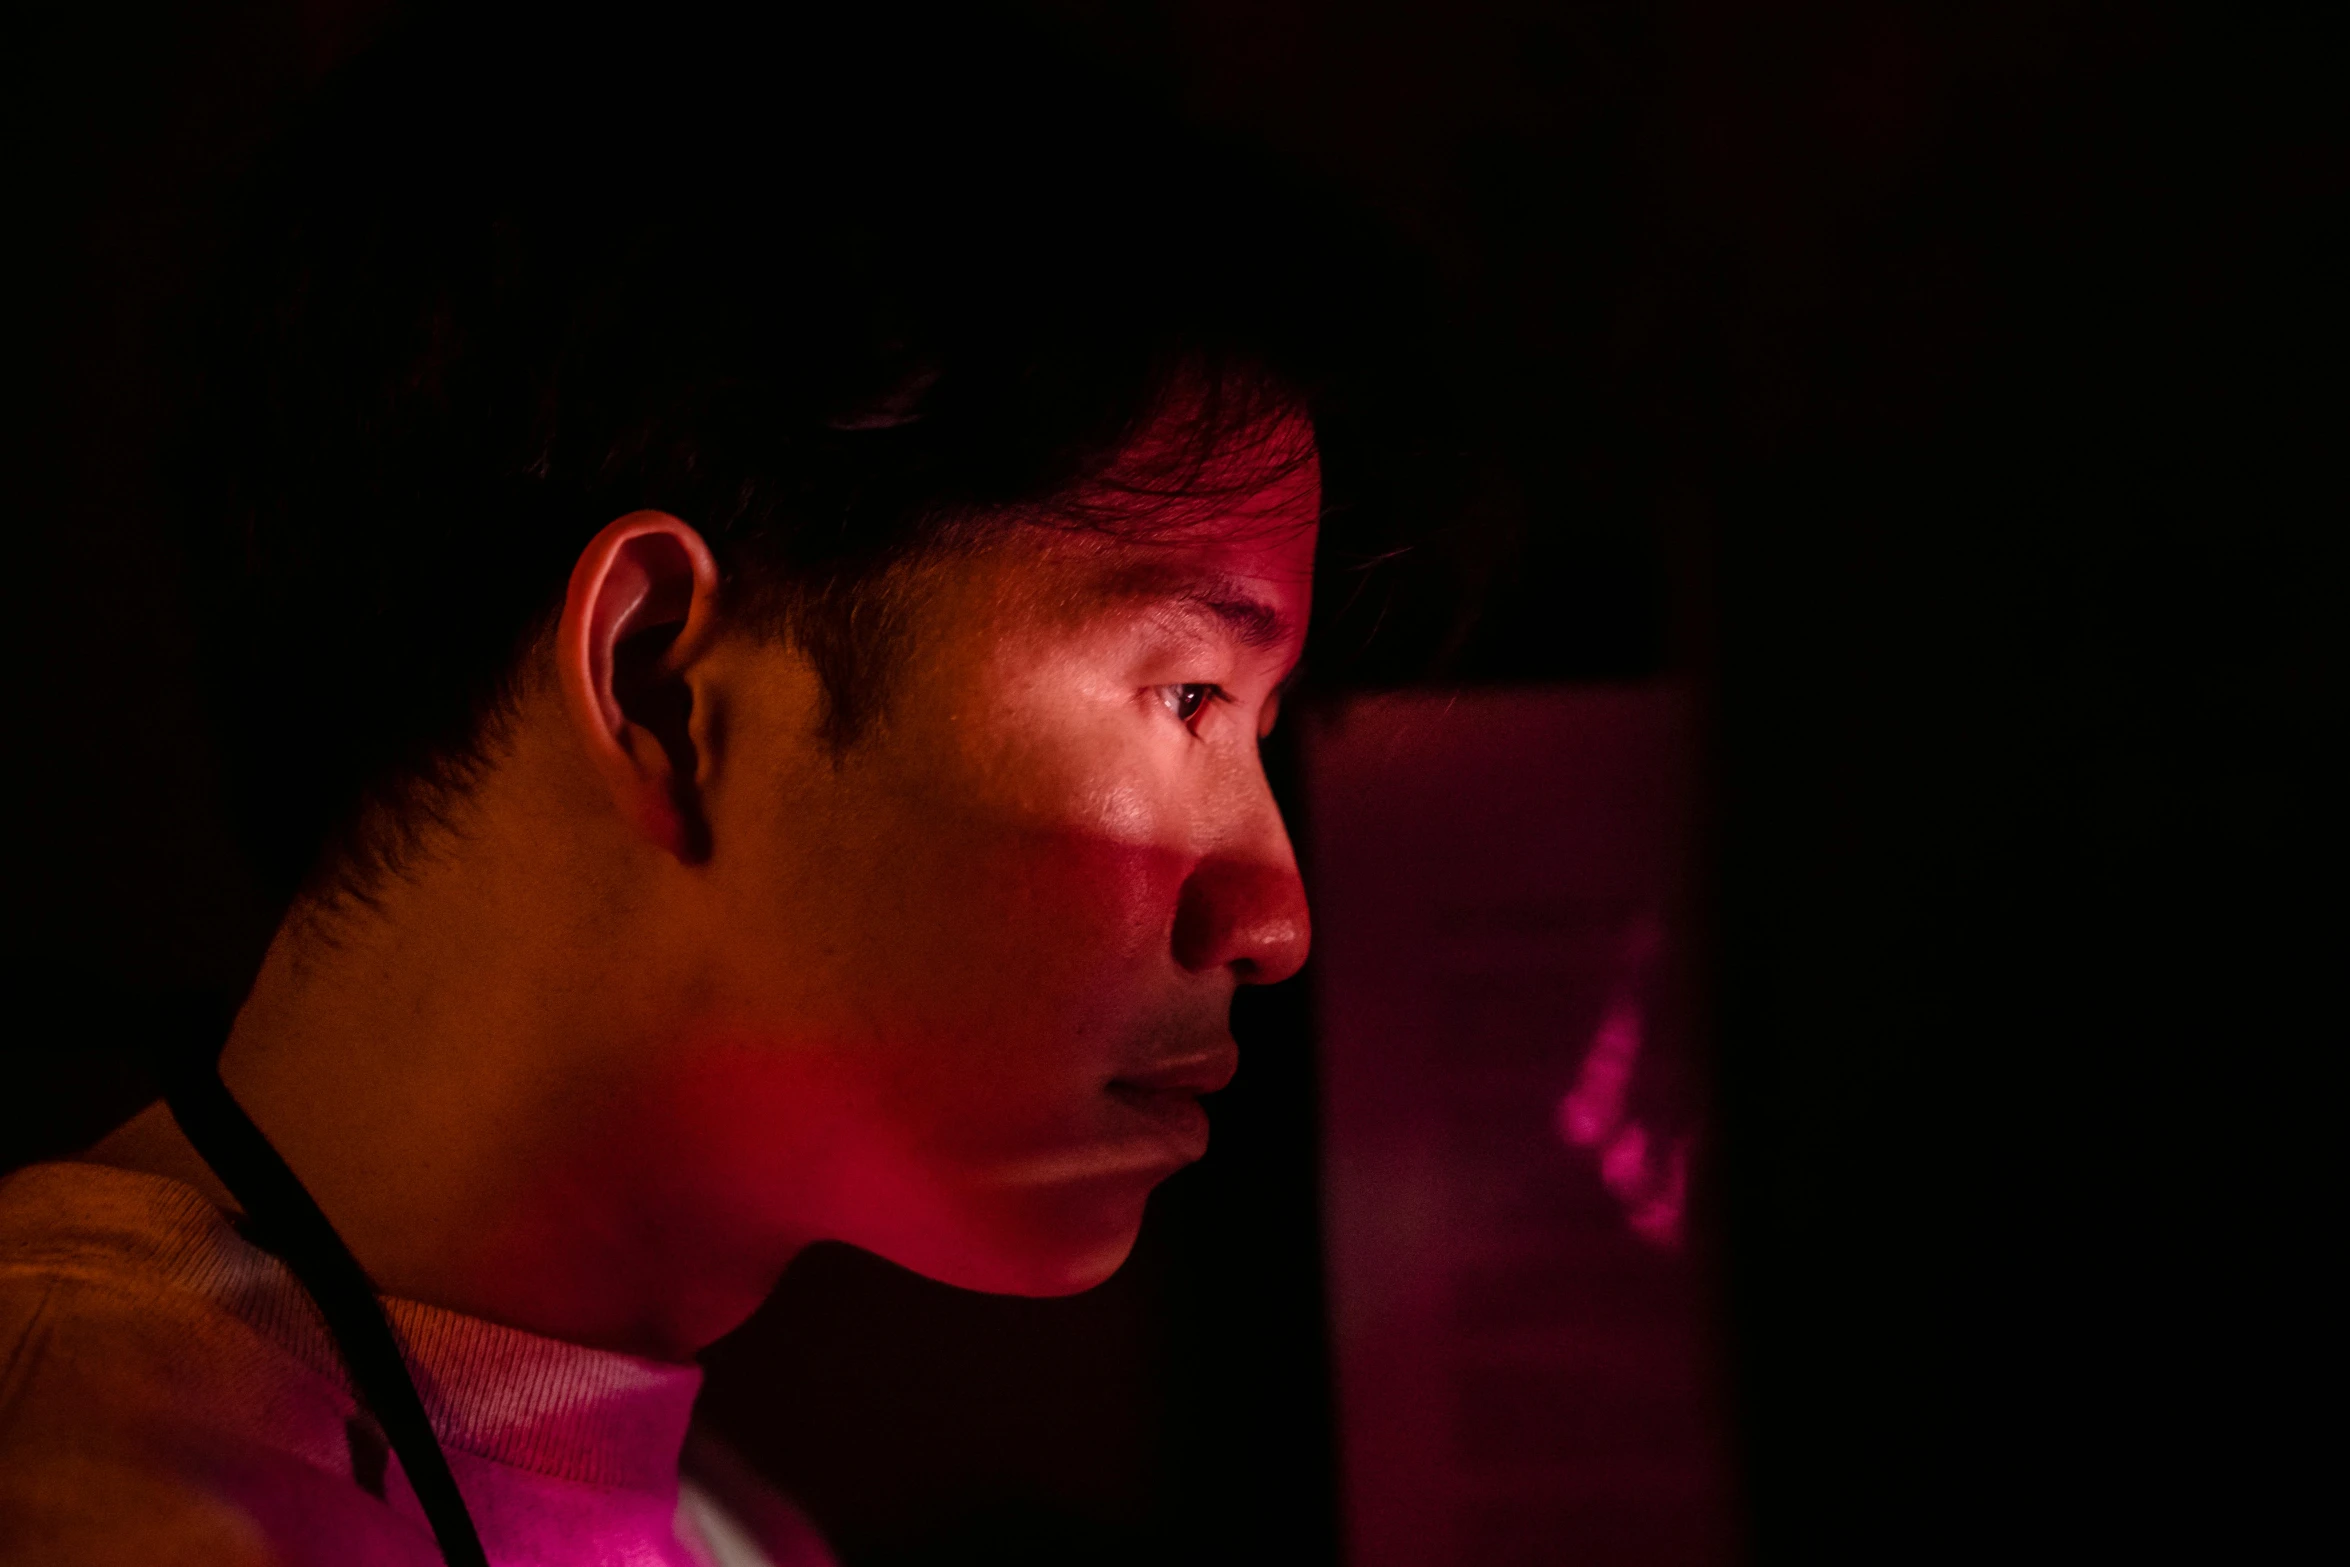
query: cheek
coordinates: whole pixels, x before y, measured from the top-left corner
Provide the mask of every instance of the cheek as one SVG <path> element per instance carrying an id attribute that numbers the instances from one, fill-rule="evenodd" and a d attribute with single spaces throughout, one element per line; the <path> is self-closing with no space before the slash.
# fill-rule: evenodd
<path id="1" fill-rule="evenodd" d="M 841 882 L 857 888 L 858 915 L 875 944 L 876 969 L 894 974 L 893 989 L 941 1018 L 953 1016 L 985 1032 L 1024 1006 L 1034 1012 L 1084 1005 L 1171 969 L 1172 920 L 1188 865 L 1163 786 L 1117 722 L 1080 724 L 1050 710 L 1014 715 L 1008 703 L 986 734 L 964 736 L 937 770 L 875 795 L 876 818 L 862 836 L 880 851 L 839 867 Z"/>
<path id="2" fill-rule="evenodd" d="M 746 1025 L 783 1027 L 842 1042 L 900 1099 L 950 1090 L 971 1105 L 1034 1093 L 1034 1078 L 1109 1057 L 1119 1042 L 1159 1011 L 1179 975 L 1173 962 L 1173 922 L 1190 859 L 1146 837 L 1165 826 L 1165 810 L 1140 787 L 1077 789 L 1007 801 L 943 776 L 916 787 L 879 787 L 852 778 L 832 802 L 805 802 L 762 823 L 760 852 L 720 872 L 727 885 L 705 928 L 722 945 Z"/>
<path id="3" fill-rule="evenodd" d="M 1162 1007 L 1174 978 L 1171 929 L 1187 864 L 1178 854 L 1077 828 L 963 831 L 891 867 L 890 920 L 871 972 L 889 977 L 873 1005 L 902 1025 L 902 1038 L 929 1041 L 919 1067 L 942 1072 L 984 1097 L 1021 1092 L 1031 1078 L 1079 1063 L 1113 1061 L 1128 1036 Z"/>

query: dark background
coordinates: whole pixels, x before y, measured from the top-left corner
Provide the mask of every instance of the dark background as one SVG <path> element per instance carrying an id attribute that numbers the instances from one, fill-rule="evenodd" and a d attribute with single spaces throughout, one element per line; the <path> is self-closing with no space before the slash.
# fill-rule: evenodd
<path id="1" fill-rule="evenodd" d="M 1034 9 L 1101 59 L 1360 204 L 1431 299 L 1434 376 L 1468 429 L 1469 499 L 1398 582 L 1397 628 L 1347 680 L 1543 681 L 1675 674 L 1699 689 L 1710 717 L 1711 982 L 1722 1152 L 1708 1176 L 1755 1556 L 1790 1562 L 2264 1548 L 2315 1496 L 2324 1217 L 2333 880 L 2317 752 L 2342 711 L 2339 252 L 2344 140 L 2314 24 L 2157 4 L 1508 3 L 1504 0 L 1060 0 Z M 0 1096 L 7 1163 L 73 1147 L 137 1101 L 128 1046 L 160 1022 L 143 997 L 238 988 L 267 917 L 221 827 L 165 520 L 163 342 L 228 180 L 289 102 L 373 25 L 372 3 L 31 4 L 8 22 L 9 395 L 11 1080 Z M 956 1297 L 846 1253 L 812 1254 L 754 1329 L 712 1353 L 711 1419 L 807 1496 L 855 1564 L 964 1559 L 993 1541 L 1038 1560 L 1333 1561 L 1331 1442 L 1314 1230 L 1311 1029 L 1297 987 L 1254 998 L 1241 1023 L 1251 1067 L 1217 1107 L 1217 1152 L 1162 1193 L 1135 1265 L 1097 1295 L 1048 1305 Z M 1487 590 L 1464 620 L 1448 595 L 1463 576 Z"/>

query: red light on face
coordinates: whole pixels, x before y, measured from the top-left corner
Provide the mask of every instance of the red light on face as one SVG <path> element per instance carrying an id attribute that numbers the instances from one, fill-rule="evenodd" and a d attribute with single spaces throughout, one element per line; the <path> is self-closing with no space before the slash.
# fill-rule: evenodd
<path id="1" fill-rule="evenodd" d="M 639 1181 L 701 1191 L 702 1235 L 678 1239 L 689 1257 L 734 1237 L 738 1300 L 752 1304 L 798 1245 L 845 1240 L 937 1280 L 988 1292 L 1040 1295 L 1086 1290 L 1115 1271 L 1135 1239 L 1150 1188 L 1205 1153 L 1208 1117 L 1196 1101 L 1233 1076 L 1230 1010 L 1238 987 L 1282 981 L 1304 963 L 1310 928 L 1297 863 L 1260 755 L 1309 617 L 1319 494 L 1309 429 L 1290 420 L 1244 442 L 1232 472 L 1213 453 L 1199 502 L 1117 529 L 1122 492 L 1088 498 L 1090 526 L 1039 509 L 907 566 L 903 637 L 883 718 L 841 751 L 810 743 L 826 709 L 806 651 L 775 637 L 718 638 L 702 674 L 726 694 L 723 760 L 699 791 L 712 851 L 674 890 L 662 956 L 678 970 L 654 1040 L 609 1062 L 606 1081 L 566 1089 L 608 1101 L 607 1131 L 574 1161 L 582 1188 Z"/>

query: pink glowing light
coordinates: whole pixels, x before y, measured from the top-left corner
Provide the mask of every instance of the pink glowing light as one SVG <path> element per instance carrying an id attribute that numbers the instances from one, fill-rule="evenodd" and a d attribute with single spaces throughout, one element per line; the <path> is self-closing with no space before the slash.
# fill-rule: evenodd
<path id="1" fill-rule="evenodd" d="M 1643 1044 L 1643 1016 L 1637 1004 L 1627 999 L 1612 1006 L 1597 1029 L 1575 1085 L 1559 1103 L 1558 1128 L 1570 1146 L 1592 1151 L 1606 1145 L 1622 1124 L 1628 1085 Z"/>
<path id="2" fill-rule="evenodd" d="M 1620 995 L 1609 1007 L 1595 1031 L 1575 1083 L 1558 1103 L 1555 1122 L 1561 1138 L 1572 1148 L 1597 1155 L 1601 1180 L 1624 1207 L 1630 1229 L 1652 1244 L 1674 1250 L 1681 1244 L 1687 1187 L 1689 1135 L 1658 1136 L 1627 1110 L 1630 1090 L 1647 1038 L 1645 1011 L 1635 996 Z M 1655 928 L 1643 921 L 1630 942 L 1634 971 L 1645 968 L 1657 945 Z"/>

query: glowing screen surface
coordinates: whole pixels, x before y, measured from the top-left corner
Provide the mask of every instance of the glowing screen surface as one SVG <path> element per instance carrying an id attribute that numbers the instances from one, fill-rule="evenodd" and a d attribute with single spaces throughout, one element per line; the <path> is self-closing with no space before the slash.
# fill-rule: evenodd
<path id="1" fill-rule="evenodd" d="M 1512 1567 L 1518 1563 L 1697 1565 L 1727 1559 L 1727 1490 L 1704 1286 L 1684 1235 L 1690 1159 L 1702 1132 L 1686 1001 L 1687 770 L 1683 705 L 1668 687 L 1607 687 L 1362 698 L 1313 729 L 1306 750 L 1323 1095 L 1325 1216 L 1334 1329 L 1347 1549 L 1350 1567 Z"/>

